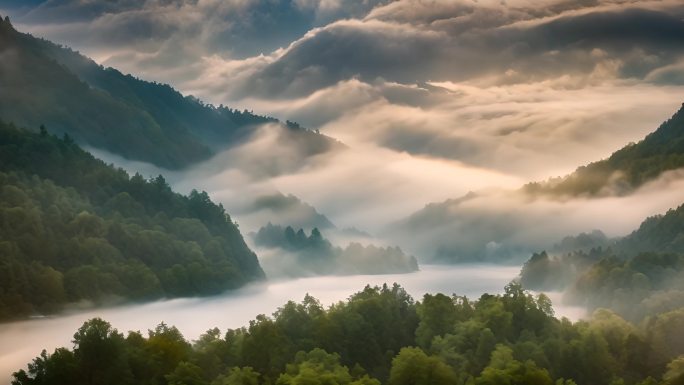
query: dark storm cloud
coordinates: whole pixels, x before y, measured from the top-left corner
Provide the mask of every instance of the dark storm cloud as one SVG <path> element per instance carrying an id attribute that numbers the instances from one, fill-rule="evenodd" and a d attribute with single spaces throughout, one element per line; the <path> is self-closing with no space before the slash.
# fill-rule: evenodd
<path id="1" fill-rule="evenodd" d="M 148 51 L 156 51 L 155 46 L 163 46 L 167 40 L 176 39 L 195 46 L 198 54 L 192 58 L 197 59 L 200 54 L 220 54 L 235 57 L 246 57 L 270 52 L 282 46 L 286 46 L 312 28 L 345 17 L 361 17 L 382 1 L 363 1 L 271 0 L 267 1 L 247 0 L 222 1 L 216 0 L 124 0 L 110 1 L 48 0 L 28 3 L 14 2 L 1 6 L 19 22 L 33 31 L 84 50 L 119 50 L 142 46 Z"/>
<path id="2" fill-rule="evenodd" d="M 485 79 L 491 84 L 514 84 L 542 80 L 570 74 L 588 74 L 607 60 L 617 61 L 618 71 L 610 76 L 644 79 L 653 71 L 675 64 L 684 53 L 684 6 L 675 1 L 605 1 L 521 0 L 505 2 L 481 0 L 420 1 L 274 0 L 269 1 L 243 0 L 224 1 L 212 0 L 83 1 L 77 0 L 48 0 L 32 7 L 8 3 L 18 22 L 35 32 L 94 55 L 105 63 L 157 80 L 180 84 L 234 68 L 244 59 L 250 70 L 210 77 L 209 84 L 189 85 L 190 89 L 202 88 L 211 99 L 237 100 L 247 97 L 266 98 L 289 98 L 311 94 L 316 91 L 353 78 L 369 83 L 382 81 L 410 84 L 432 81 L 457 81 Z M 648 78 L 661 84 L 671 78 L 676 84 L 680 76 L 671 72 Z"/>
<path id="3" fill-rule="evenodd" d="M 343 80 L 358 76 L 365 80 L 381 77 L 401 82 L 409 82 L 415 80 L 415 74 L 419 72 L 429 73 L 439 63 L 432 60 L 438 58 L 443 45 L 444 37 L 435 32 L 418 30 L 376 22 L 341 21 L 314 32 L 294 44 L 288 51 L 274 62 L 252 76 L 245 86 L 263 95 L 295 96 L 310 93 L 318 89 L 329 86 Z"/>
<path id="4" fill-rule="evenodd" d="M 617 75 L 623 78 L 643 78 L 654 69 L 674 63 L 684 52 L 684 12 L 675 7 L 676 13 L 644 9 L 621 9 L 571 15 L 528 22 L 518 22 L 489 29 L 475 29 L 454 33 L 447 28 L 434 28 L 434 20 L 427 28 L 410 24 L 374 20 L 358 21 L 341 21 L 313 31 L 290 47 L 287 52 L 260 71 L 254 72 L 244 87 L 263 97 L 288 97 L 303 95 L 352 77 L 368 81 L 381 77 L 389 81 L 408 83 L 430 81 L 459 81 L 488 76 L 498 76 L 501 83 L 515 83 L 552 78 L 566 74 L 590 72 L 605 59 L 620 60 L 620 70 Z M 503 76 L 514 71 L 516 76 Z"/>

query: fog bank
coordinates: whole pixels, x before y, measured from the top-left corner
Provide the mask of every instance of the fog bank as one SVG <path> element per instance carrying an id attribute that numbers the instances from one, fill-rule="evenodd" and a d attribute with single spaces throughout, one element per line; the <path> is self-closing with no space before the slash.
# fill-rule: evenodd
<path id="1" fill-rule="evenodd" d="M 189 298 L 89 311 L 52 318 L 40 319 L 14 323 L 0 324 L 0 381 L 9 378 L 12 372 L 22 368 L 43 349 L 52 352 L 56 347 L 65 346 L 71 347 L 71 337 L 86 319 L 100 317 L 108 321 L 120 331 L 138 330 L 144 332 L 162 322 L 177 326 L 186 338 L 193 340 L 209 329 L 217 326 L 223 330 L 245 326 L 258 314 L 271 314 L 289 300 L 301 301 L 307 292 L 317 298 L 326 306 L 345 299 L 368 284 L 376 285 L 400 283 L 415 300 L 420 300 L 425 293 L 452 293 L 477 298 L 484 293 L 502 293 L 505 285 L 518 275 L 519 267 L 503 267 L 487 265 L 469 265 L 465 266 L 422 266 L 421 271 L 409 274 L 389 275 L 363 275 L 340 277 L 319 277 L 270 282 L 251 286 L 220 296 L 208 298 Z M 556 308 L 557 314 L 564 315 L 566 310 L 561 306 Z M 576 314 L 569 310 L 568 315 Z"/>

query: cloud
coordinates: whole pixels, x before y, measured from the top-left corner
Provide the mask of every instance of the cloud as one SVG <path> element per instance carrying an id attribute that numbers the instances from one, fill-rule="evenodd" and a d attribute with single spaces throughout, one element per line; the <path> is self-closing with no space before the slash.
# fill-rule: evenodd
<path id="1" fill-rule="evenodd" d="M 684 49 L 684 7 L 680 1 L 566 0 L 430 0 L 370 1 L 314 0 L 276 1 L 232 0 L 113 2 L 52 0 L 11 13 L 16 23 L 30 31 L 74 46 L 104 63 L 149 79 L 167 82 L 214 104 L 226 104 L 296 121 L 341 140 L 348 146 L 324 155 L 315 155 L 315 144 L 293 140 L 265 127 L 249 141 L 186 173 L 171 175 L 176 187 L 184 191 L 193 187 L 205 189 L 237 215 L 244 227 L 253 230 L 266 218 L 248 214 L 255 195 L 294 194 L 342 227 L 355 226 L 374 233 L 432 201 L 442 201 L 476 191 L 500 188 L 510 191 L 528 181 L 566 174 L 578 166 L 603 157 L 652 131 L 681 104 Z M 437 206 L 448 219 L 443 228 L 429 229 L 416 243 L 434 246 L 430 255 L 469 239 L 493 253 L 504 245 L 539 245 L 570 233 L 591 230 L 591 213 L 603 213 L 607 230 L 625 230 L 610 225 L 610 212 L 623 204 L 636 207 L 625 224 L 633 225 L 645 215 L 675 202 L 681 197 L 642 192 L 637 197 L 662 200 L 662 206 L 637 206 L 638 198 L 623 200 L 528 203 L 519 197 L 494 193 L 456 205 Z M 476 228 L 491 239 L 460 237 Z M 463 213 L 463 223 L 453 220 Z"/>
<path id="2" fill-rule="evenodd" d="M 684 58 L 679 61 L 673 64 L 658 68 L 649 73 L 646 77 L 646 80 L 658 84 L 669 84 L 684 85 Z"/>
<path id="3" fill-rule="evenodd" d="M 526 260 L 531 253 L 550 248 L 566 235 L 600 229 L 610 237 L 624 236 L 636 229 L 643 220 L 650 216 L 663 213 L 684 202 L 684 174 L 681 170 L 663 174 L 661 178 L 645 185 L 632 195 L 624 197 L 606 197 L 598 199 L 574 199 L 562 201 L 550 199 L 533 199 L 519 191 L 497 190 L 466 195 L 461 198 L 428 205 L 405 219 L 394 224 L 385 231 L 385 235 L 418 256 L 421 261 L 508 261 L 516 263 Z M 401 239 L 411 239 L 402 243 Z"/>
<path id="4" fill-rule="evenodd" d="M 304 202 L 295 196 L 290 194 L 286 196 L 281 193 L 274 193 L 272 194 L 262 195 L 255 198 L 251 207 L 246 207 L 244 212 L 240 213 L 242 215 L 259 216 L 259 218 L 252 219 L 251 222 L 258 224 L 270 223 L 283 226 L 291 226 L 297 229 L 302 228 L 309 232 L 314 228 L 318 228 L 319 230 L 334 229 L 335 225 L 324 215 L 320 213 L 312 206 Z"/>
<path id="5" fill-rule="evenodd" d="M 247 0 L 151 0 L 135 1 L 131 0 L 109 1 L 48 0 L 20 3 L 9 2 L 3 6 L 5 12 L 10 13 L 15 21 L 32 32 L 75 47 L 99 58 L 105 58 L 111 54 L 130 53 L 161 53 L 165 46 L 190 46 L 196 51 L 191 55 L 177 54 L 176 60 L 187 61 L 211 54 L 240 59 L 271 52 L 290 43 L 314 27 L 345 17 L 361 17 L 381 1 L 366 1 L 362 2 L 329 0 L 317 1 L 300 0 L 296 1 L 284 0 L 263 1 Z"/>
<path id="6" fill-rule="evenodd" d="M 383 147 L 396 151 L 437 159 L 454 160 L 472 166 L 500 172 L 528 180 L 534 180 L 563 175 L 586 163 L 606 157 L 629 142 L 639 140 L 671 115 L 681 104 L 682 88 L 645 84 L 632 81 L 604 81 L 603 72 L 616 70 L 609 67 L 597 68 L 594 78 L 565 76 L 548 81 L 500 86 L 462 83 L 440 82 L 412 86 L 386 82 L 366 83 L 358 79 L 344 81 L 305 97 L 274 101 L 251 99 L 246 103 L 261 111 L 265 111 L 315 127 L 353 147 L 371 145 L 365 148 Z"/>
<path id="7" fill-rule="evenodd" d="M 363 20 L 341 20 L 312 30 L 272 57 L 271 62 L 251 74 L 242 87 L 234 89 L 233 99 L 246 95 L 262 98 L 288 98 L 305 96 L 344 80 L 357 78 L 370 83 L 380 77 L 387 81 L 406 84 L 434 81 L 472 81 L 479 78 L 496 78 L 503 84 L 543 81 L 566 75 L 596 74 L 596 69 L 612 65 L 617 70 L 603 75 L 618 79 L 641 78 L 654 69 L 671 63 L 684 52 L 684 43 L 676 37 L 684 34 L 683 10 L 676 8 L 661 10 L 633 7 L 599 7 L 593 12 L 568 11 L 564 8 L 552 17 L 531 10 L 499 6 L 501 20 L 479 20 L 478 10 L 491 7 L 470 2 L 442 4 L 450 17 L 434 20 L 445 14 L 428 12 L 399 13 L 399 17 L 385 9 L 414 6 L 419 7 L 423 2 L 396 2 L 376 9 Z M 463 17 L 474 19 L 464 24 Z"/>

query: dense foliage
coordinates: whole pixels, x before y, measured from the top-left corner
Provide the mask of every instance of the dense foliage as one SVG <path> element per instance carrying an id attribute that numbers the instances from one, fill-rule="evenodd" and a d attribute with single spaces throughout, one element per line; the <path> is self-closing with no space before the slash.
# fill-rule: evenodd
<path id="1" fill-rule="evenodd" d="M 643 221 L 638 229 L 623 239 L 617 242 L 616 248 L 621 254 L 632 255 L 639 252 L 651 252 L 684 253 L 684 204 L 677 208 L 668 210 L 664 215 L 657 215 L 650 217 Z"/>
<path id="2" fill-rule="evenodd" d="M 294 261 L 286 260 L 289 256 L 284 253 L 279 254 L 281 270 L 286 270 L 295 275 L 326 274 L 379 274 L 413 272 L 419 269 L 415 257 L 406 255 L 399 247 L 380 247 L 352 242 L 345 249 L 335 246 L 321 234 L 318 228 L 313 228 L 309 236 L 301 229 L 296 231 L 290 226 L 284 227 L 270 223 L 263 227 L 255 234 L 254 239 L 257 246 L 282 250 L 294 254 Z M 292 265 L 292 269 L 287 268 Z"/>
<path id="3" fill-rule="evenodd" d="M 168 85 L 143 81 L 110 68 L 104 68 L 91 60 L 69 49 L 15 30 L 9 21 L 0 20 L 0 89 L 0 118 L 27 127 L 37 127 L 43 123 L 58 134 L 67 133 L 78 142 L 106 150 L 130 159 L 147 161 L 166 168 L 180 168 L 209 158 L 215 149 L 235 143 L 256 132 L 255 126 L 265 123 L 275 123 L 281 128 L 282 133 L 318 153 L 328 150 L 334 143 L 327 137 L 305 129 L 292 122 L 282 123 L 273 118 L 256 115 L 250 112 L 206 105 L 191 96 L 185 97 Z"/>
<path id="4" fill-rule="evenodd" d="M 188 197 L 172 192 L 162 175 L 146 181 L 140 174 L 130 177 L 125 171 L 107 165 L 81 149 L 66 135 L 62 140 L 50 135 L 43 127 L 40 133 L 33 133 L 0 123 L 0 319 L 57 311 L 65 304 L 84 300 L 96 302 L 124 299 L 145 300 L 163 297 L 215 294 L 262 277 L 263 273 L 255 255 L 246 245 L 237 227 L 221 206 L 213 203 L 205 192 L 193 191 Z"/>
<path id="5" fill-rule="evenodd" d="M 525 186 L 526 191 L 537 194 L 570 195 L 570 196 L 585 195 L 626 194 L 647 182 L 653 180 L 666 171 L 684 167 L 684 106 L 656 130 L 648 135 L 640 142 L 630 144 L 614 153 L 607 159 L 595 162 L 579 168 L 573 173 L 563 178 L 553 179 L 543 183 L 532 183 Z"/>
<path id="6" fill-rule="evenodd" d="M 560 255 L 550 255 L 545 252 L 534 254 L 525 264 L 521 272 L 521 283 L 527 288 L 537 290 L 567 290 L 565 301 L 587 306 L 591 309 L 606 307 L 613 309 L 626 318 L 638 321 L 652 314 L 677 309 L 684 306 L 684 205 L 670 210 L 666 214 L 653 216 L 643 221 L 639 228 L 624 238 L 612 241 L 596 236 L 590 239 L 605 242 L 604 246 Z M 566 238 L 567 244 L 576 244 L 571 238 Z"/>
<path id="7" fill-rule="evenodd" d="M 246 327 L 221 334 L 218 328 L 210 330 L 192 343 L 185 340 L 177 329 L 162 324 L 145 335 L 130 331 L 126 337 L 101 319 L 89 320 L 74 336 L 74 349 L 58 349 L 52 354 L 44 352 L 25 369 L 14 374 L 14 385 L 83 383 L 94 384 L 189 384 L 197 385 L 250 384 L 291 384 L 418 385 L 465 384 L 486 385 L 513 384 L 540 385 L 679 384 L 684 378 L 682 355 L 684 351 L 684 310 L 657 315 L 639 328 L 607 310 L 598 311 L 591 320 L 574 323 L 554 318 L 550 301 L 543 295 L 534 297 L 514 283 L 507 286 L 503 295 L 484 294 L 475 302 L 464 297 L 426 294 L 418 304 L 399 286 L 368 287 L 326 310 L 310 295 L 300 303 L 289 302 L 270 317 L 260 315 Z"/>
<path id="8" fill-rule="evenodd" d="M 535 254 L 524 266 L 521 273 L 521 282 L 527 289 L 542 290 L 565 290 L 564 299 L 567 303 L 585 306 L 589 309 L 610 308 L 629 320 L 640 321 L 651 315 L 684 307 L 684 254 L 676 254 L 645 252 L 626 259 L 618 257 L 609 249 L 595 249 L 588 253 L 579 252 L 558 256 L 549 256 L 546 252 Z"/>

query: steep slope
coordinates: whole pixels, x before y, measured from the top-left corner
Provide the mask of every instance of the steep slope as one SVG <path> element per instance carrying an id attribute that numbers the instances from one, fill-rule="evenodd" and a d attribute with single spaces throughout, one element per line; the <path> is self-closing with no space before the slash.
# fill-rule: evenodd
<path id="1" fill-rule="evenodd" d="M 60 139 L 45 132 L 33 133 L 0 123 L 0 320 L 34 314 L 59 311 L 64 304 L 82 301 L 101 302 L 128 300 L 147 300 L 156 298 L 216 294 L 264 276 L 255 254 L 246 245 L 237 227 L 221 206 L 213 203 L 205 193 L 194 191 L 187 197 L 174 193 L 162 176 L 147 181 L 137 174 L 132 177 L 122 170 L 107 165 L 81 149 L 67 135 Z"/>
<path id="2" fill-rule="evenodd" d="M 130 159 L 146 161 L 170 169 L 180 168 L 209 158 L 215 151 L 237 143 L 255 132 L 257 127 L 265 123 L 277 124 L 287 137 L 292 137 L 314 153 L 325 152 L 336 144 L 333 140 L 292 123 L 282 124 L 276 119 L 205 104 L 191 96 L 185 97 L 169 86 L 140 80 L 111 68 L 105 68 L 69 49 L 15 30 L 9 21 L 0 21 L 0 119 L 37 130 L 40 125 L 46 125 L 52 132 L 69 134 L 79 143 L 103 149 Z"/>
<path id="3" fill-rule="evenodd" d="M 544 182 L 527 184 L 524 189 L 527 193 L 567 196 L 625 195 L 647 182 L 655 179 L 664 172 L 684 167 L 684 105 L 672 117 L 638 143 L 632 143 L 613 153 L 610 157 L 579 168 L 573 173 L 565 177 Z"/>
<path id="4" fill-rule="evenodd" d="M 397 243 L 423 258 L 448 262 L 485 261 L 500 262 L 513 259 L 527 258 L 532 251 L 551 247 L 550 242 L 565 235 L 556 231 L 565 220 L 572 221 L 562 216 L 570 212 L 572 205 L 566 205 L 571 198 L 583 198 L 573 202 L 583 206 L 582 199 L 621 196 L 628 195 L 644 184 L 654 180 L 666 172 L 684 168 L 684 106 L 656 130 L 637 143 L 628 145 L 605 159 L 580 168 L 572 174 L 563 178 L 539 183 L 531 183 L 516 191 L 482 191 L 469 193 L 459 198 L 430 204 L 388 227 L 387 234 Z M 411 239 L 411 246 L 401 242 L 406 239 Z M 552 207 L 557 211 L 549 215 L 548 207 Z M 418 244 L 421 249 L 409 249 Z M 553 217 L 561 215 L 556 221 Z"/>
<path id="5" fill-rule="evenodd" d="M 653 216 L 643 221 L 637 230 L 625 237 L 617 240 L 606 240 L 604 245 L 589 249 L 582 249 L 563 254 L 542 252 L 533 254 L 521 269 L 520 282 L 525 288 L 535 290 L 566 290 L 565 302 L 586 306 L 591 310 L 603 307 L 612 309 L 625 317 L 637 322 L 654 313 L 675 310 L 684 306 L 684 204 L 675 209 L 669 210 L 666 214 Z"/>
<path id="6" fill-rule="evenodd" d="M 637 230 L 624 238 L 618 241 L 614 248 L 620 253 L 626 255 L 634 255 L 641 252 L 677 253 L 684 254 L 684 204 L 675 209 L 671 209 L 666 214 L 650 217 L 643 221 Z"/>

